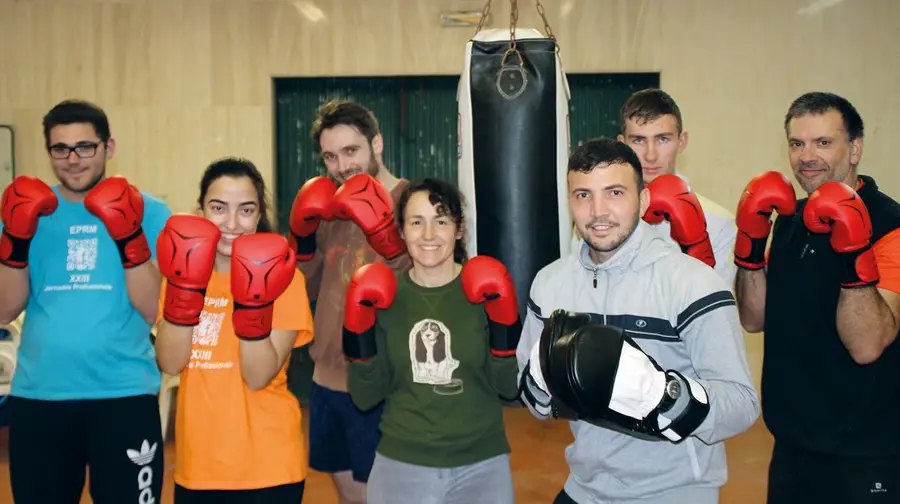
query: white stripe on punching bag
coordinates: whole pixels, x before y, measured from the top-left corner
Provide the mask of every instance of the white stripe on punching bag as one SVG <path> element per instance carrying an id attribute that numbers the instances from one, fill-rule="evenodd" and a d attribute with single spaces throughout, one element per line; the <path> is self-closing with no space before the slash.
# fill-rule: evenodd
<path id="1" fill-rule="evenodd" d="M 510 41 L 510 29 L 489 29 L 479 31 L 466 45 L 465 64 L 458 88 L 458 185 L 466 200 L 467 231 L 466 235 L 468 256 L 473 257 L 478 254 L 477 232 L 478 214 L 475 185 L 475 173 L 473 143 L 472 105 L 470 84 L 471 80 L 471 61 L 473 41 L 488 42 Z M 568 103 L 570 98 L 570 91 L 558 52 L 556 56 L 556 136 L 556 188 L 558 211 L 558 224 L 555 230 L 559 237 L 559 253 L 561 257 L 569 254 L 573 244 L 572 239 L 573 223 L 568 204 L 567 177 L 567 163 L 571 146 Z M 518 40 L 549 40 L 537 30 L 529 28 L 516 28 L 514 37 Z M 546 233 L 552 230 L 536 230 L 535 233 Z M 542 205 L 547 203 L 535 201 L 534 205 Z"/>

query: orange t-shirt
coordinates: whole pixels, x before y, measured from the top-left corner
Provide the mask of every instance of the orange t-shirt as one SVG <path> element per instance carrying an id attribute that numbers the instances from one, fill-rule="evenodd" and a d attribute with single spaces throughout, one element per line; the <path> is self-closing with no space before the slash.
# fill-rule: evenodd
<path id="1" fill-rule="evenodd" d="M 287 370 L 289 358 L 266 388 L 256 391 L 249 390 L 240 374 L 239 343 L 232 326 L 233 299 L 230 293 L 230 274 L 214 272 L 208 285 L 200 324 L 194 328 L 190 362 L 181 373 L 175 424 L 176 447 L 175 482 L 185 488 L 197 490 L 238 490 L 263 488 L 299 482 L 305 480 L 308 463 L 301 422 L 301 411 L 297 400 L 287 388 Z M 313 339 L 313 325 L 303 273 L 297 270 L 287 291 L 274 302 L 273 329 L 299 331 L 293 347 L 303 346 Z M 164 281 L 161 302 L 166 294 Z"/>
<path id="2" fill-rule="evenodd" d="M 875 242 L 873 246 L 877 266 L 879 271 L 880 279 L 876 287 L 900 294 L 900 229 L 894 229 Z"/>
<path id="3" fill-rule="evenodd" d="M 900 294 L 900 229 L 894 229 L 883 236 L 877 241 L 872 246 L 875 256 L 880 278 L 877 287 Z M 863 179 L 858 179 L 856 190 L 858 191 L 863 187 L 864 183 Z"/>

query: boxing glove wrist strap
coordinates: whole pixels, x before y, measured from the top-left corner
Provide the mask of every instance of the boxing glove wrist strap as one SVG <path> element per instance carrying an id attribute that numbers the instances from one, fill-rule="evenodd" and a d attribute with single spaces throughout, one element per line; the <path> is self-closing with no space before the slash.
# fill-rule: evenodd
<path id="1" fill-rule="evenodd" d="M 877 265 L 874 252 L 870 245 L 867 245 L 859 250 L 838 253 L 842 268 L 840 277 L 842 288 L 859 288 L 875 285 L 880 281 L 880 276 Z"/>
<path id="2" fill-rule="evenodd" d="M 536 382 L 531 360 L 530 359 L 523 371 L 519 382 L 520 400 L 530 406 L 539 414 L 550 418 L 574 421 L 580 420 L 579 415 L 572 409 L 567 406 L 561 401 L 553 397 Z"/>
<path id="3" fill-rule="evenodd" d="M 546 384 L 540 385 L 535 379 L 535 371 L 532 367 L 532 360 L 529 360 L 521 374 L 518 387 L 520 399 L 525 405 L 529 405 L 538 413 L 543 416 L 552 417 L 553 412 L 551 403 L 552 399 L 546 389 Z M 536 370 L 536 374 L 540 375 L 540 370 Z"/>
<path id="4" fill-rule="evenodd" d="M 297 262 L 305 262 L 310 260 L 314 257 L 316 250 L 316 233 L 314 232 L 307 236 L 300 236 L 291 232 L 291 245 L 295 252 Z"/>
<path id="5" fill-rule="evenodd" d="M 199 289 L 185 288 L 169 282 L 166 287 L 165 298 L 163 312 L 163 317 L 168 323 L 181 326 L 195 326 L 199 324 L 200 316 L 204 306 L 206 290 L 205 288 Z"/>
<path id="6" fill-rule="evenodd" d="M 250 306 L 241 304 L 235 301 L 232 317 L 234 331 L 236 336 L 240 339 L 246 341 L 255 341 L 264 339 L 269 337 L 271 333 L 273 320 L 274 306 L 272 302 L 257 306 Z"/>
<path id="7" fill-rule="evenodd" d="M 768 237 L 760 238 L 752 238 L 742 233 L 739 233 L 737 239 L 735 247 L 735 256 L 734 261 L 735 265 L 741 268 L 751 270 L 758 270 L 766 267 L 766 252 Z M 738 255 L 737 250 L 746 250 L 749 252 L 743 257 Z"/>
<path id="8" fill-rule="evenodd" d="M 492 356 L 504 358 L 515 356 L 518 344 L 520 339 L 522 328 L 521 320 L 518 317 L 512 325 L 507 325 L 494 321 L 489 318 L 489 343 Z"/>
<path id="9" fill-rule="evenodd" d="M 705 420 L 709 413 L 710 409 L 708 394 L 700 383 L 685 376 L 677 371 L 669 370 L 666 374 L 666 383 L 665 392 L 658 408 L 658 424 L 660 428 L 660 434 L 669 440 L 676 443 L 681 441 L 692 434 Z"/>
<path id="10" fill-rule="evenodd" d="M 150 260 L 151 254 L 147 239 L 142 228 L 140 226 L 134 233 L 124 238 L 115 241 L 123 266 L 127 269 L 139 266 Z"/>
<path id="11" fill-rule="evenodd" d="M 348 360 L 355 361 L 365 361 L 374 358 L 377 354 L 377 346 L 375 340 L 375 328 L 374 325 L 360 334 L 343 327 L 342 334 L 342 342 L 344 355 Z"/>
<path id="12" fill-rule="evenodd" d="M 28 266 L 28 259 L 32 238 L 18 238 L 8 233 L 3 229 L 0 239 L 0 263 L 15 269 L 22 269 Z"/>

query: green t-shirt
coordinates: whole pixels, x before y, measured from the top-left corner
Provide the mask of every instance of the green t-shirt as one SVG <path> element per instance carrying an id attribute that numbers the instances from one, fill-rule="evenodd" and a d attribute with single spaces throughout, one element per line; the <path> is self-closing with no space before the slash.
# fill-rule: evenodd
<path id="1" fill-rule="evenodd" d="M 398 273 L 397 290 L 392 307 L 377 312 L 376 337 L 378 354 L 371 361 L 349 363 L 348 388 L 354 402 L 360 409 L 367 410 L 386 400 L 381 422 L 382 439 L 377 451 L 387 457 L 411 464 L 445 468 L 472 464 L 510 451 L 503 422 L 502 400 L 512 400 L 518 395 L 517 362 L 514 357 L 500 358 L 490 355 L 488 322 L 483 305 L 470 303 L 463 292 L 460 275 L 448 284 L 435 289 L 416 285 L 405 271 Z"/>

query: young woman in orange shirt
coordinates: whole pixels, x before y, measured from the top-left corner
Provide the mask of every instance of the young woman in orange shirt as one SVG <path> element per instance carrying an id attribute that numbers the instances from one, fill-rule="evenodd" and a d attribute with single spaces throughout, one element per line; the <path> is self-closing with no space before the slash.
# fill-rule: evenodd
<path id="1" fill-rule="evenodd" d="M 165 276 L 156 346 L 159 368 L 171 375 L 180 374 L 175 431 L 175 504 L 296 504 L 302 501 L 307 464 L 299 404 L 287 388 L 286 370 L 291 349 L 309 343 L 314 333 L 303 274 L 296 267 L 294 254 L 285 238 L 272 232 L 263 178 L 248 160 L 229 158 L 214 162 L 206 169 L 200 184 L 199 215 L 172 215 L 160 236 L 158 246 L 160 272 Z"/>

